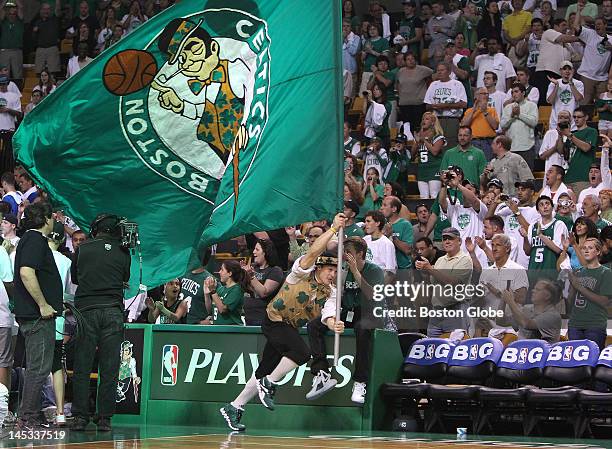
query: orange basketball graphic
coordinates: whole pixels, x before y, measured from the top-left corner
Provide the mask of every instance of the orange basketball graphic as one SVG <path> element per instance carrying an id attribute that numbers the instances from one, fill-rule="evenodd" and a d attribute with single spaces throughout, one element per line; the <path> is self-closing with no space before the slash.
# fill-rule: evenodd
<path id="1" fill-rule="evenodd" d="M 112 56 L 105 65 L 103 73 L 103 81 L 107 90 L 116 95 L 122 96 L 136 92 L 151 84 L 158 70 L 157 64 L 154 58 L 149 52 L 140 50 L 126 50 Z"/>

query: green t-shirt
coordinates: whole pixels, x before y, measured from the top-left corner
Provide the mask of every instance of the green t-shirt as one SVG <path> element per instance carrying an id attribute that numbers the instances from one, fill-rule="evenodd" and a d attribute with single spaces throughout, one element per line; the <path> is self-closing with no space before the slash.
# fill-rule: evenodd
<path id="1" fill-rule="evenodd" d="M 363 230 L 358 226 L 355 224 L 351 224 L 353 225 L 346 226 L 344 229 L 346 238 L 356 236 L 363 237 L 365 234 Z"/>
<path id="2" fill-rule="evenodd" d="M 471 145 L 466 151 L 462 151 L 458 145 L 446 151 L 442 159 L 440 167 L 444 170 L 448 168 L 451 165 L 456 165 L 462 168 L 464 172 L 465 179 L 469 180 L 473 185 L 480 185 L 480 175 L 483 173 L 487 163 L 486 158 L 483 151 Z"/>
<path id="3" fill-rule="evenodd" d="M 607 309 L 585 298 L 578 292 L 572 306 L 568 326 L 573 328 L 596 329 L 606 329 L 608 316 Z M 583 268 L 579 269 L 576 273 L 580 281 L 581 285 L 598 294 L 603 296 L 612 297 L 612 270 L 606 266 L 601 266 L 595 269 Z"/>
<path id="4" fill-rule="evenodd" d="M 605 219 L 599 218 L 595 224 L 598 230 L 600 231 L 604 228 L 610 225 L 611 225 L 611 223 Z"/>
<path id="5" fill-rule="evenodd" d="M 566 226 L 569 232 L 570 231 L 571 231 L 573 227 L 574 222 L 571 216 L 563 216 L 559 214 L 555 214 L 555 219 L 562 221 Z"/>
<path id="6" fill-rule="evenodd" d="M 405 17 L 400 21 L 399 26 L 399 33 L 407 40 L 409 40 L 416 37 L 416 29 L 419 28 L 424 29 L 421 19 L 415 16 L 409 18 Z M 415 42 L 408 45 L 409 50 L 416 56 L 417 61 L 419 60 L 420 48 L 420 42 Z"/>
<path id="7" fill-rule="evenodd" d="M 360 211 L 358 217 L 360 222 L 362 221 L 366 213 L 373 210 L 379 210 L 382 205 L 382 202 L 384 194 L 384 186 L 377 184 L 374 189 L 378 196 L 378 200 L 374 202 L 370 194 L 370 188 L 366 189 L 363 205 L 360 207 Z"/>
<path id="8" fill-rule="evenodd" d="M 397 238 L 402 241 L 411 245 L 414 244 L 412 224 L 403 218 L 401 218 L 392 225 L 392 236 Z M 412 265 L 411 257 L 406 255 L 396 247 L 395 250 L 398 269 L 409 269 Z"/>
<path id="9" fill-rule="evenodd" d="M 207 310 L 204 300 L 203 288 L 204 280 L 212 275 L 206 270 L 203 271 L 198 273 L 187 272 L 181 279 L 181 292 L 182 298 L 188 303 L 188 311 L 185 320 L 186 324 L 198 324 L 208 316 L 210 315 L 212 311 Z"/>
<path id="10" fill-rule="evenodd" d="M 342 308 L 346 310 L 353 310 L 361 307 L 361 290 L 355 280 L 353 275 L 349 269 L 345 282 L 345 287 L 342 299 Z M 378 284 L 380 285 L 384 284 L 384 271 L 377 265 L 366 261 L 361 272 L 363 278 L 369 285 L 373 287 Z M 372 298 L 366 298 L 366 300 L 372 300 Z"/>
<path id="11" fill-rule="evenodd" d="M 440 207 L 438 198 L 436 198 L 432 205 L 431 212 L 436 214 L 438 218 L 434 227 L 433 238 L 434 241 L 442 241 L 442 231 L 446 228 L 451 227 L 451 224 L 447 216 L 444 212 Z M 463 201 L 463 197 L 461 192 L 453 189 L 449 189 L 447 193 L 450 198 L 456 199 L 457 202 L 462 203 Z"/>
<path id="12" fill-rule="evenodd" d="M 467 102 L 467 106 L 468 108 L 473 106 L 473 93 L 471 85 L 469 75 L 468 78 L 464 80 L 457 78 L 457 80 L 461 82 L 466 92 Z M 470 73 L 471 73 L 472 69 L 470 65 L 468 57 L 464 57 L 459 60 L 457 67 Z"/>
<path id="13" fill-rule="evenodd" d="M 419 146 L 417 155 L 418 159 L 417 177 L 419 181 L 430 181 L 439 179 L 441 163 L 443 158 L 443 150 L 436 156 L 431 153 L 424 144 Z M 432 145 L 442 139 L 446 142 L 444 136 L 439 135 L 432 138 Z"/>
<path id="14" fill-rule="evenodd" d="M 608 98 L 604 99 L 598 98 L 595 102 L 595 107 L 600 108 L 607 104 L 610 108 L 612 105 L 612 98 Z M 612 111 L 608 110 L 607 111 L 599 112 L 599 120 L 601 120 L 612 121 Z"/>
<path id="15" fill-rule="evenodd" d="M 373 50 L 378 53 L 383 53 L 389 49 L 389 40 L 379 37 L 376 41 L 367 40 L 365 45 L 367 46 L 369 42 Z M 371 72 L 371 65 L 376 65 L 377 56 L 368 53 L 365 59 L 364 64 L 364 69 L 363 67 L 364 72 Z"/>
<path id="16" fill-rule="evenodd" d="M 241 313 L 244 301 L 244 292 L 238 283 L 228 288 L 224 286 L 217 287 L 217 293 L 223 304 L 227 306 L 228 309 L 226 313 L 220 313 L 217 308 L 214 300 L 212 301 L 213 311 L 213 323 L 217 325 L 242 325 Z"/>
<path id="17" fill-rule="evenodd" d="M 395 93 L 395 83 L 396 79 L 397 71 L 393 70 L 387 70 L 387 71 L 383 73 L 383 77 L 391 81 L 391 83 L 386 89 L 386 97 L 387 101 L 392 101 L 397 100 Z"/>
<path id="18" fill-rule="evenodd" d="M 385 166 L 383 177 L 385 182 L 397 182 L 401 173 L 405 171 L 407 167 L 409 162 L 406 149 L 400 152 L 389 150 L 388 155 L 389 161 L 386 167 Z"/>
<path id="19" fill-rule="evenodd" d="M 563 183 L 586 182 L 590 181 L 588 176 L 590 165 L 595 162 L 596 154 L 595 150 L 597 145 L 598 133 L 594 128 L 587 127 L 573 133 L 578 140 L 591 143 L 591 148 L 587 153 L 579 149 L 568 139 L 570 156 L 568 169 Z"/>
<path id="20" fill-rule="evenodd" d="M 19 18 L 14 22 L 9 21 L 8 19 L 4 19 L 0 24 L 0 49 L 23 49 L 23 40 L 24 24 Z"/>

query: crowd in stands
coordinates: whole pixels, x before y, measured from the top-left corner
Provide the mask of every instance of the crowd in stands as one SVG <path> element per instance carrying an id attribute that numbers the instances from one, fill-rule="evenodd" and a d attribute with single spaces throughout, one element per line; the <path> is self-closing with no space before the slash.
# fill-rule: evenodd
<path id="1" fill-rule="evenodd" d="M 606 342 L 612 290 L 612 178 L 609 165 L 612 130 L 611 50 L 612 0 L 604 0 L 600 6 L 581 0 L 562 11 L 556 0 L 403 1 L 403 11 L 389 12 L 381 1 L 370 1 L 368 11 L 357 11 L 351 0 L 343 1 L 344 148 L 344 208 L 348 253 L 343 296 L 355 299 L 355 291 L 369 291 L 365 299 L 343 303 L 342 317 L 348 328 L 371 312 L 373 279 L 443 286 L 483 285 L 486 293 L 459 298 L 432 291 L 407 301 L 391 296 L 382 301 L 385 311 L 404 306 L 424 306 L 435 311 L 465 311 L 470 305 L 504 311 L 502 319 L 455 317 L 445 313 L 413 320 L 394 320 L 389 315 L 373 325 L 393 330 L 418 330 L 433 338 L 460 332 L 467 336 L 514 334 L 520 338 L 541 338 L 553 343 L 563 338 L 593 340 L 602 349 Z M 56 79 L 71 77 L 98 55 L 168 5 L 168 1 L 60 1 L 42 3 L 36 12 L 24 0 L 8 1 L 0 9 L 0 133 L 2 146 L 2 181 L 0 271 L 8 282 L 20 218 L 28 204 L 46 200 L 27 173 L 10 159 L 10 140 L 20 119 L 23 57 L 31 52 L 39 82 L 32 88 L 25 114 L 56 89 Z M 129 321 L 210 325 L 260 325 L 288 270 L 331 225 L 326 216 L 317 221 L 243 236 L 202 251 L 199 264 L 181 277 L 125 301 Z M 59 210 L 54 217 L 63 225 L 67 243 L 57 249 L 70 258 L 87 236 Z M 7 298 L 0 297 L 0 327 L 14 327 Z M 62 62 L 59 43 L 69 41 L 72 57 Z"/>

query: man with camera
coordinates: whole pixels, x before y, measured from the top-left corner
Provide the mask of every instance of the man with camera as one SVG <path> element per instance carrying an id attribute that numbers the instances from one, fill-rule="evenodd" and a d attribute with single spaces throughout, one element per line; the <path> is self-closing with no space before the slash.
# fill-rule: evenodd
<path id="1" fill-rule="evenodd" d="M 552 106 L 549 124 L 549 129 L 554 129 L 558 123 L 556 121 L 558 112 L 562 110 L 567 110 L 573 113 L 577 106 L 584 99 L 584 84 L 579 80 L 573 78 L 574 71 L 572 63 L 568 60 L 563 60 L 560 65 L 561 79 L 556 79 L 549 76 L 548 78 L 550 82 L 547 89 L 546 95 L 546 99 Z"/>
<path id="2" fill-rule="evenodd" d="M 78 341 L 75 352 L 74 368 L 72 413 L 75 418 L 71 430 L 84 431 L 90 420 L 89 397 L 90 374 L 97 347 L 99 362 L 99 381 L 97 399 L 97 415 L 95 419 L 99 431 L 111 431 L 110 421 L 115 409 L 121 345 L 123 338 L 123 291 L 130 276 L 130 255 L 127 249 L 122 246 L 120 218 L 114 215 L 100 214 L 92 224 L 90 231 L 92 238 L 80 245 L 75 254 L 76 261 L 71 268 L 72 282 L 78 285 L 75 297 L 75 306 L 81 312 L 83 319 L 84 333 Z"/>
<path id="3" fill-rule="evenodd" d="M 514 193 L 512 188 L 516 183 L 534 179 L 533 173 L 524 158 L 517 154 L 511 152 L 512 141 L 508 136 L 500 135 L 493 140 L 492 147 L 493 153 L 496 157 L 486 166 L 481 178 L 481 185 L 487 185 L 488 181 L 493 178 L 498 178 L 506 188 L 509 195 Z"/>

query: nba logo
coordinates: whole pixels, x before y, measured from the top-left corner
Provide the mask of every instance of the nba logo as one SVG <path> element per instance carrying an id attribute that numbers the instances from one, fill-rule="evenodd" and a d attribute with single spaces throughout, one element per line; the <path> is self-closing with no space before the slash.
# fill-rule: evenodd
<path id="1" fill-rule="evenodd" d="M 161 384 L 164 385 L 171 386 L 176 385 L 177 381 L 177 377 L 178 355 L 179 349 L 177 345 L 164 345 L 162 353 L 162 365 Z"/>
<path id="2" fill-rule="evenodd" d="M 572 358 L 573 347 L 571 346 L 566 346 L 564 350 L 563 359 L 565 361 L 570 361 Z"/>
<path id="3" fill-rule="evenodd" d="M 526 363 L 527 356 L 528 352 L 528 348 L 521 348 L 520 352 L 519 357 L 518 363 Z"/>
<path id="4" fill-rule="evenodd" d="M 478 345 L 471 345 L 470 348 L 470 354 L 469 359 L 471 360 L 475 360 L 477 359 L 478 349 Z"/>
<path id="5" fill-rule="evenodd" d="M 435 345 L 433 344 L 429 344 L 427 347 L 426 357 L 424 358 L 428 359 L 432 359 L 434 355 L 434 349 Z"/>

